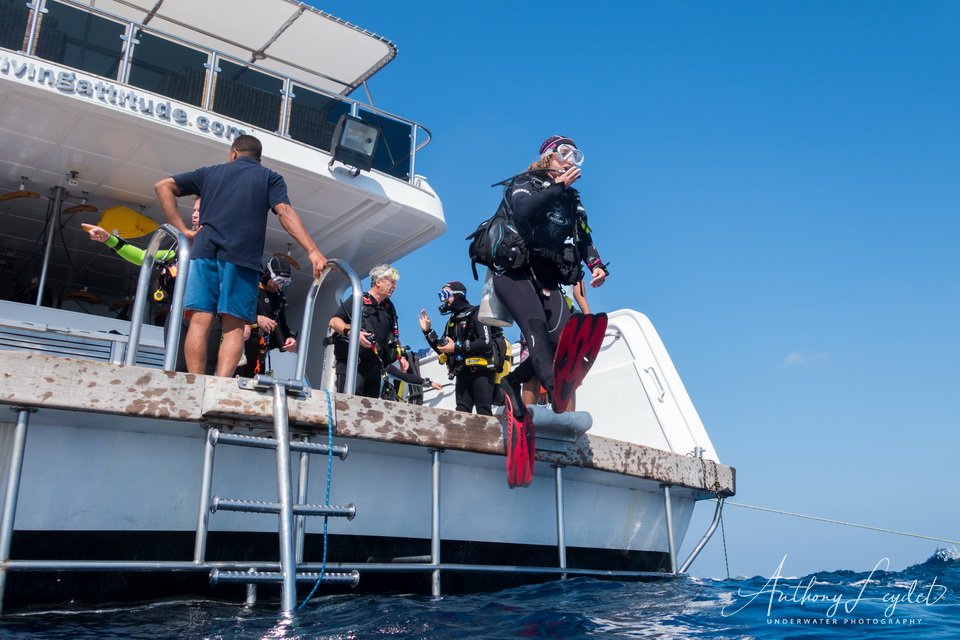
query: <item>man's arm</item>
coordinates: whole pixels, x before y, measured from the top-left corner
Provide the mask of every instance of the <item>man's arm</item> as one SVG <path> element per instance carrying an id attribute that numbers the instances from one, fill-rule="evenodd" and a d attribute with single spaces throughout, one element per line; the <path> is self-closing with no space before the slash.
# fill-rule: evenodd
<path id="1" fill-rule="evenodd" d="M 286 203 L 280 203 L 273 207 L 280 223 L 287 232 L 307 253 L 313 268 L 313 279 L 318 278 L 326 266 L 327 260 L 305 229 L 301 219 L 292 206 Z"/>
<path id="2" fill-rule="evenodd" d="M 195 236 L 196 232 L 188 227 L 184 222 L 177 208 L 177 198 L 180 194 L 180 190 L 177 184 L 171 176 L 160 181 L 155 184 L 155 191 L 159 203 L 169 223 L 179 230 L 191 241 Z"/>
<path id="3" fill-rule="evenodd" d="M 342 335 L 346 335 L 351 326 L 350 314 L 347 310 L 347 305 L 352 302 L 352 296 L 345 301 L 342 301 L 334 315 L 330 319 L 328 323 L 329 328 Z"/>

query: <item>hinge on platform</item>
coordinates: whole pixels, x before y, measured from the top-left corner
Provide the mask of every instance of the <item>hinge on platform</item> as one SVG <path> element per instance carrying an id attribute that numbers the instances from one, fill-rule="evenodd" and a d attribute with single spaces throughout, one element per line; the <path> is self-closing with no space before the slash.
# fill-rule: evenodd
<path id="1" fill-rule="evenodd" d="M 238 388 L 246 390 L 256 390 L 263 391 L 271 389 L 276 385 L 284 387 L 288 395 L 300 398 L 306 398 L 311 396 L 311 389 L 302 380 L 280 379 L 276 379 L 270 376 L 261 374 L 257 374 L 252 378 L 237 377 Z"/>

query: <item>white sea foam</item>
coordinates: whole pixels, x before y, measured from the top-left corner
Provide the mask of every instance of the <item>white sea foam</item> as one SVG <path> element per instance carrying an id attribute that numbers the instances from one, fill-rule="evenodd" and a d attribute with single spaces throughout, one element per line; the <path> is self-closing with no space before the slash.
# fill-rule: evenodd
<path id="1" fill-rule="evenodd" d="M 937 550 L 934 554 L 931 559 L 941 561 L 955 561 L 960 560 L 960 547 L 951 547 L 949 548 L 942 548 Z"/>

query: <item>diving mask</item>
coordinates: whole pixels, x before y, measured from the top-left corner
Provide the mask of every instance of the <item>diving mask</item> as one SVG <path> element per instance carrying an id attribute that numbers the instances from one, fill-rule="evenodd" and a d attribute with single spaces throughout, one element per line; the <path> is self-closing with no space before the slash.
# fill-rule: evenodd
<path id="1" fill-rule="evenodd" d="M 584 153 L 574 146 L 567 144 L 562 144 L 557 147 L 556 152 L 561 160 L 572 164 L 580 168 L 584 160 Z"/>
<path id="2" fill-rule="evenodd" d="M 270 278 L 271 281 L 277 288 L 282 289 L 291 283 L 292 280 L 293 279 L 287 276 L 277 275 Z"/>
<path id="3" fill-rule="evenodd" d="M 374 282 L 378 281 L 381 279 L 388 279 L 396 283 L 400 278 L 398 270 L 394 268 L 389 268 L 376 276 L 374 279 Z"/>
<path id="4" fill-rule="evenodd" d="M 279 289 L 281 289 L 290 284 L 292 280 L 292 268 L 288 261 L 281 257 L 275 256 L 267 263 L 267 274 L 271 282 Z"/>

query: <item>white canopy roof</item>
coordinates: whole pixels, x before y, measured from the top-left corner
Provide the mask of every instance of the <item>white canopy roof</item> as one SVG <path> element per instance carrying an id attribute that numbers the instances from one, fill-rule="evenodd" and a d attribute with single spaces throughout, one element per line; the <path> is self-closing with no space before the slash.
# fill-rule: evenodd
<path id="1" fill-rule="evenodd" d="M 332 93 L 347 95 L 393 59 L 397 53 L 395 45 L 386 39 L 295 0 L 120 0 L 74 0 L 79 4 L 90 6 L 247 61 L 259 60 L 256 65 L 297 79 Z"/>

